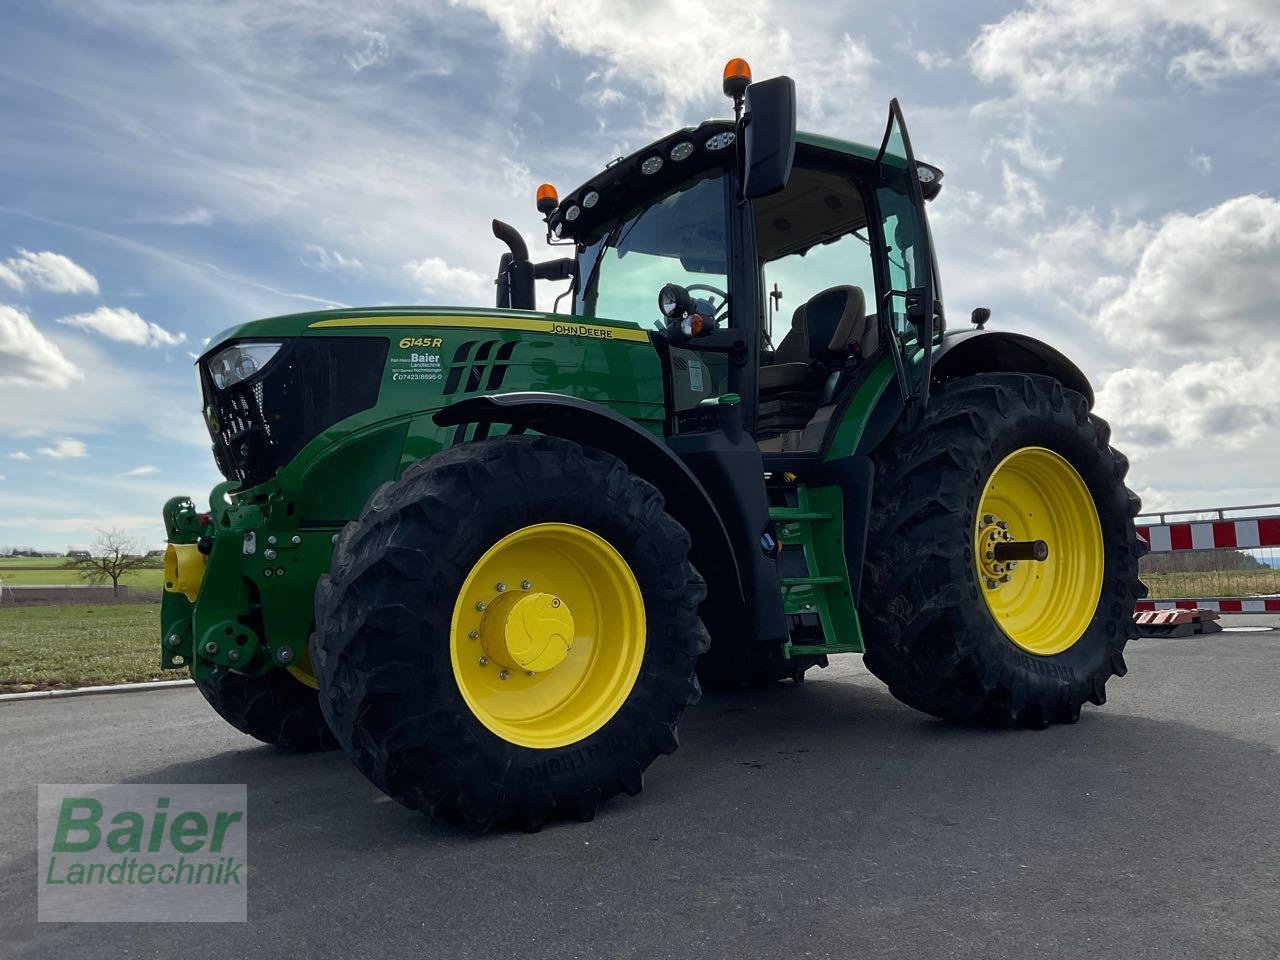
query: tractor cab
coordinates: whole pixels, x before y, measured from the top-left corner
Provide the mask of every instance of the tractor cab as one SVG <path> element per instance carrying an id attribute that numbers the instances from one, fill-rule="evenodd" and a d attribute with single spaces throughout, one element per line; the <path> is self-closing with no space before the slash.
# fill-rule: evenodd
<path id="1" fill-rule="evenodd" d="M 928 339 L 941 332 L 942 318 L 923 204 L 940 190 L 941 170 L 914 162 L 896 100 L 879 150 L 794 131 L 794 87 L 787 77 L 742 86 L 745 64 L 736 60 L 726 69 L 725 90 L 735 96 L 737 121 L 711 121 L 680 130 L 618 160 L 562 199 L 546 184 L 538 193 L 550 244 L 572 247 L 573 257 L 531 266 L 534 275 L 566 277 L 572 314 L 586 318 L 639 320 L 663 357 L 669 436 L 705 424 L 707 404 L 738 404 L 743 425 L 766 454 L 819 454 L 843 402 L 855 392 L 872 359 L 889 354 L 906 390 L 924 404 L 927 354 L 919 346 L 928 320 Z M 499 274 L 499 307 L 513 306 L 512 283 Z"/>

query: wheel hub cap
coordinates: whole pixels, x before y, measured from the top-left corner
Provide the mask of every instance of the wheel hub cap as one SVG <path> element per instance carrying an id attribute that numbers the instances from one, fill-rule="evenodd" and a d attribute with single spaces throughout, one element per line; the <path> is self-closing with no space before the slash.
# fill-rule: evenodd
<path id="1" fill-rule="evenodd" d="M 574 620 L 566 603 L 549 593 L 535 592 L 526 594 L 502 593 L 487 607 L 480 630 L 482 645 L 491 659 L 510 668 L 535 673 L 551 670 L 561 663 L 572 649 L 575 629 Z"/>

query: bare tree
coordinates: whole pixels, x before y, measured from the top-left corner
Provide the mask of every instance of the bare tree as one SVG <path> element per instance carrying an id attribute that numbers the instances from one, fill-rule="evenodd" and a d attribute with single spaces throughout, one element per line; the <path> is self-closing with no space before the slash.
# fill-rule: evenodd
<path id="1" fill-rule="evenodd" d="M 119 582 L 124 573 L 149 566 L 139 543 L 119 530 L 114 529 L 107 531 L 100 530 L 89 555 L 70 559 L 67 566 L 78 571 L 82 580 L 95 583 L 111 582 L 114 596 L 119 597 Z"/>

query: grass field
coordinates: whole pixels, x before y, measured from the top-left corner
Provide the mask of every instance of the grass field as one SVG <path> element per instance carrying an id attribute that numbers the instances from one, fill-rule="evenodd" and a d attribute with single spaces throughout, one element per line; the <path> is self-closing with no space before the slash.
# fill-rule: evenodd
<path id="1" fill-rule="evenodd" d="M 6 558 L 0 558 L 0 585 L 9 586 L 77 584 L 90 582 L 82 579 L 78 570 L 65 568 L 65 561 L 61 558 Z M 128 572 L 121 580 L 122 585 L 158 590 L 162 589 L 163 569 L 158 566 Z"/>
<path id="2" fill-rule="evenodd" d="M 159 666 L 158 621 L 160 606 L 154 602 L 112 605 L 0 606 L 0 693 L 28 690 L 181 678 L 188 676 L 185 671 L 160 671 Z"/>
<path id="3" fill-rule="evenodd" d="M 1262 570 L 1247 570 L 1163 573 L 1143 573 L 1140 578 L 1148 586 L 1150 599 L 1234 597 L 1245 597 L 1280 593 L 1280 570 L 1266 569 Z"/>

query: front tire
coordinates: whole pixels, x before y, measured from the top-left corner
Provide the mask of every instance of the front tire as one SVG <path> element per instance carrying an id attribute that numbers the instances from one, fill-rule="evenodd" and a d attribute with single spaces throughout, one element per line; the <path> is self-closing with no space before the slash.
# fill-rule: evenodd
<path id="1" fill-rule="evenodd" d="M 1104 704 L 1106 681 L 1126 672 L 1122 649 L 1136 632 L 1132 617 L 1136 600 L 1147 593 L 1138 579 L 1137 560 L 1146 551 L 1132 525 L 1141 501 L 1123 485 L 1128 461 L 1109 445 L 1108 424 L 1090 413 L 1085 398 L 1050 377 L 1000 373 L 961 378 L 939 387 L 920 426 L 894 436 L 879 453 L 864 590 L 867 666 L 902 702 L 948 720 L 989 725 L 1041 727 L 1053 722 L 1076 722 L 1084 703 Z M 992 545 L 1001 538 L 1027 543 L 1043 538 L 1049 551 L 1046 561 L 1019 560 L 1013 570 L 991 557 Z"/>
<path id="2" fill-rule="evenodd" d="M 317 691 L 281 667 L 258 677 L 225 671 L 215 676 L 195 679 L 195 686 L 219 715 L 238 730 L 265 743 L 298 752 L 330 751 L 338 746 L 321 713 Z"/>
<path id="3" fill-rule="evenodd" d="M 693 669 L 708 640 L 697 616 L 705 585 L 688 562 L 689 534 L 665 512 L 662 495 L 610 455 L 551 437 L 509 436 L 458 445 L 417 464 L 375 493 L 359 520 L 342 531 L 331 570 L 317 585 L 317 629 L 310 643 L 326 717 L 351 760 L 374 784 L 404 805 L 481 830 L 509 821 L 534 829 L 560 815 L 590 820 L 601 802 L 620 792 L 639 793 L 647 766 L 677 748 L 676 722 L 701 693 Z"/>

